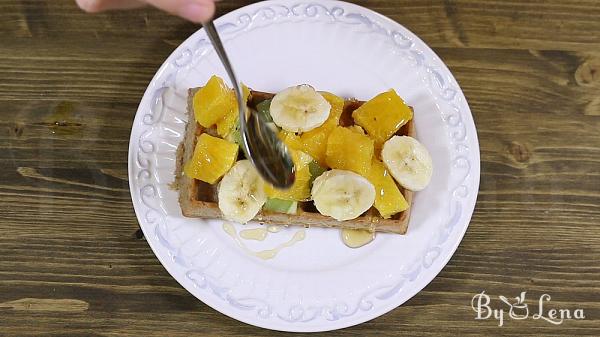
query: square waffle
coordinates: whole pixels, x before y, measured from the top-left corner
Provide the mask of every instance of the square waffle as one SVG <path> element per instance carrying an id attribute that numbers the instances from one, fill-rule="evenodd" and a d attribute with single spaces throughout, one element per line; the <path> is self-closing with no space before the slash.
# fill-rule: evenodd
<path id="1" fill-rule="evenodd" d="M 194 94 L 200 88 L 191 88 L 188 93 L 187 113 L 188 119 L 184 138 L 177 150 L 176 173 L 176 186 L 179 191 L 179 201 L 183 215 L 187 217 L 198 218 L 222 218 L 217 199 L 217 184 L 212 185 L 196 179 L 189 178 L 182 173 L 184 164 L 192 158 L 198 136 L 205 132 L 216 137 L 216 128 L 205 128 L 195 122 L 193 103 Z M 405 234 L 407 230 L 414 193 L 398 185 L 409 206 L 407 210 L 396 214 L 388 219 L 382 218 L 377 210 L 373 207 L 356 219 L 341 221 L 320 214 L 312 201 L 299 202 L 297 214 L 288 214 L 271 212 L 267 210 L 261 210 L 253 220 L 266 224 L 311 226 L 356 229 L 363 229 L 378 232 L 387 232 L 401 234 Z M 340 119 L 340 126 L 353 126 L 352 112 L 361 106 L 364 102 L 351 99 L 345 101 L 343 112 Z M 274 94 L 255 91 L 251 91 L 249 104 L 256 106 L 260 102 L 272 98 Z M 414 119 L 412 119 L 399 130 L 395 135 L 415 137 Z M 244 159 L 243 151 L 240 150 L 239 158 Z"/>

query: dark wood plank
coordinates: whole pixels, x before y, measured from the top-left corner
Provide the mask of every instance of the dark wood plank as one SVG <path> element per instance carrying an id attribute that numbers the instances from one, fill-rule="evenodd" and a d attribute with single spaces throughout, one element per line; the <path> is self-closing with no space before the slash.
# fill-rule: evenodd
<path id="1" fill-rule="evenodd" d="M 540 49 L 555 49 L 577 51 L 586 51 L 600 48 L 600 37 L 596 33 L 600 28 L 600 9 L 596 0 L 565 1 L 561 0 L 530 0 L 524 1 L 480 0 L 413 1 L 409 0 L 353 0 L 353 2 L 384 14 L 406 26 L 434 47 L 447 46 L 466 46 L 475 48 Z M 0 5 L 4 10 L 0 15 L 0 31 L 6 31 L 10 37 L 29 38 L 68 37 L 83 37 L 97 41 L 106 38 L 170 38 L 175 30 L 180 33 L 175 40 L 180 41 L 198 27 L 150 9 L 137 10 L 131 13 L 115 12 L 90 17 L 78 11 L 69 0 L 46 1 L 24 0 L 1 0 Z M 254 2 L 247 0 L 226 0 L 219 3 L 219 15 Z"/>
<path id="2" fill-rule="evenodd" d="M 93 15 L 82 14 L 71 1 L 0 0 L 0 257 L 0 335 L 29 336 L 189 336 L 274 336 L 280 333 L 255 328 L 226 317 L 193 298 L 168 275 L 139 233 L 129 194 L 127 179 L 127 151 L 130 127 L 140 99 L 153 74 L 170 52 L 198 27 L 151 9 Z M 447 63 L 464 89 L 476 121 L 481 149 L 482 170 L 480 194 L 469 230 L 452 260 L 431 284 L 401 307 L 371 322 L 325 335 L 435 336 L 534 335 L 557 336 L 600 335 L 600 145 L 600 4 L 596 0 L 482 1 L 469 0 L 453 1 L 363 0 L 356 2 L 393 18 L 424 38 Z M 535 320 L 508 321 L 500 328 L 494 320 L 476 321 L 470 305 L 472 297 L 484 290 L 492 296 L 514 296 L 526 290 L 530 307 L 542 293 L 549 293 L 556 307 L 585 309 L 586 319 L 556 326 Z M 252 1 L 220 1 L 220 14 L 245 5 Z"/>

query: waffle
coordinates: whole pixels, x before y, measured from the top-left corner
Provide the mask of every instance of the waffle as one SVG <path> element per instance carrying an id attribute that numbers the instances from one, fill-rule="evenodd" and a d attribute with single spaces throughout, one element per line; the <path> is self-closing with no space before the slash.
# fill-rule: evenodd
<path id="1" fill-rule="evenodd" d="M 221 218 L 222 214 L 218 206 L 217 195 L 217 184 L 212 185 L 198 180 L 189 178 L 183 174 L 183 164 L 192 158 L 197 138 L 200 134 L 205 133 L 216 136 L 216 130 L 212 128 L 207 129 L 194 122 L 193 97 L 198 88 L 191 88 L 188 93 L 188 102 L 187 107 L 188 121 L 185 133 L 185 137 L 178 148 L 176 166 L 176 187 L 179 191 L 179 201 L 183 215 L 187 217 L 198 218 Z M 396 214 L 388 219 L 383 219 L 377 210 L 373 207 L 356 219 L 344 221 L 338 221 L 328 216 L 320 215 L 312 201 L 299 202 L 297 214 L 287 214 L 271 212 L 263 209 L 253 220 L 266 224 L 311 226 L 353 229 L 363 229 L 378 232 L 387 232 L 401 234 L 406 234 L 408 225 L 413 196 L 413 192 L 398 186 L 410 206 L 407 210 Z M 352 112 L 365 102 L 354 100 L 346 100 L 340 122 L 340 126 L 353 126 Z M 254 106 L 264 100 L 272 98 L 274 94 L 255 91 L 251 91 L 250 104 Z M 412 119 L 395 134 L 415 137 L 415 127 Z M 241 150 L 239 158 L 244 158 Z"/>

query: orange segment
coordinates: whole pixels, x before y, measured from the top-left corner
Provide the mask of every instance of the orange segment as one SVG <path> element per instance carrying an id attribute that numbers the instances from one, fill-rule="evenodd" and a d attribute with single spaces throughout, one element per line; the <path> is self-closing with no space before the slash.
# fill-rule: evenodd
<path id="1" fill-rule="evenodd" d="M 350 130 L 359 134 L 364 135 L 365 135 L 365 132 L 363 128 L 357 125 L 353 125 L 348 127 L 346 127 Z"/>
<path id="2" fill-rule="evenodd" d="M 216 137 L 203 133 L 198 137 L 197 142 L 192 159 L 184 165 L 184 173 L 189 177 L 213 184 L 226 173 L 236 161 L 238 152 L 238 145 Z"/>
<path id="3" fill-rule="evenodd" d="M 370 168 L 374 152 L 374 141 L 367 136 L 358 132 L 353 127 L 352 129 L 338 126 L 331 133 L 328 138 L 326 152 L 326 162 L 328 167 L 352 171 L 361 175 L 366 176 Z"/>
<path id="4" fill-rule="evenodd" d="M 222 137 L 224 137 L 232 131 L 234 130 L 238 122 L 239 118 L 238 113 L 234 113 L 233 110 L 232 111 L 226 114 L 223 118 L 216 122 L 217 134 Z"/>
<path id="5" fill-rule="evenodd" d="M 280 132 L 280 137 L 289 148 L 296 150 L 302 151 L 308 154 L 318 162 L 321 166 L 326 166 L 326 156 L 327 142 L 329 135 L 334 127 L 322 126 L 297 136 L 294 132 L 288 132 L 284 131 Z"/>
<path id="6" fill-rule="evenodd" d="M 221 119 L 233 109 L 233 102 L 231 98 L 231 91 L 225 84 L 222 79 L 216 76 L 212 76 L 205 86 L 199 89 L 194 96 L 193 101 L 194 112 L 196 121 L 204 127 L 209 128 Z"/>
<path id="7" fill-rule="evenodd" d="M 303 150 L 303 144 L 301 141 L 300 136 L 299 136 L 292 132 L 284 131 L 286 130 L 281 130 L 278 134 L 279 139 L 283 141 L 288 147 L 289 149 L 301 151 Z"/>
<path id="8" fill-rule="evenodd" d="M 310 199 L 311 192 L 310 188 L 311 176 L 309 165 L 313 159 L 305 153 L 301 151 L 296 151 L 292 150 L 292 159 L 294 163 L 296 171 L 295 174 L 295 181 L 291 188 L 284 190 L 277 189 L 270 184 L 266 184 L 265 190 L 269 198 L 297 201 L 302 201 Z"/>
<path id="9" fill-rule="evenodd" d="M 383 218 L 388 218 L 397 213 L 408 209 L 408 204 L 392 177 L 381 161 L 374 159 L 370 170 L 367 176 L 367 178 L 375 187 L 376 194 L 374 206 L 380 213 Z"/>
<path id="10" fill-rule="evenodd" d="M 394 134 L 413 117 L 412 109 L 398 96 L 393 89 L 386 92 L 382 93 L 365 103 L 359 108 L 354 111 L 352 115 L 355 123 L 363 127 L 379 147 Z"/>
<path id="11" fill-rule="evenodd" d="M 237 125 L 239 118 L 239 113 L 237 101 L 234 90 L 230 90 L 230 94 L 232 102 L 230 111 L 226 113 L 223 117 L 216 122 L 217 132 L 220 136 L 224 137 L 235 129 Z M 250 94 L 250 90 L 246 85 L 242 84 L 243 99 L 247 104 Z"/>
<path id="12" fill-rule="evenodd" d="M 326 166 L 326 159 L 327 141 L 329 136 L 333 129 L 333 127 L 327 126 L 325 125 L 302 134 L 299 138 L 302 144 L 302 150 L 307 153 L 317 161 L 321 166 Z"/>
<path id="13" fill-rule="evenodd" d="M 330 93 L 326 92 L 320 92 L 321 95 L 330 103 L 331 107 L 330 114 L 328 118 L 322 126 L 327 126 L 331 127 L 339 125 L 339 120 L 341 115 L 343 111 L 344 103 L 344 99 L 340 97 Z"/>

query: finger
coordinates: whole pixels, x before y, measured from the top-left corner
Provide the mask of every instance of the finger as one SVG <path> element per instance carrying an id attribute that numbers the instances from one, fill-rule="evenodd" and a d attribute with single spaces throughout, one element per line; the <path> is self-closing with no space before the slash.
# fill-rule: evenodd
<path id="1" fill-rule="evenodd" d="M 215 12 L 214 0 L 144 0 L 148 3 L 156 7 L 166 11 L 172 14 L 177 15 L 190 21 L 197 23 L 201 23 L 211 19 Z"/>
<path id="2" fill-rule="evenodd" d="M 79 6 L 84 10 L 91 13 L 97 13 L 105 10 L 118 9 L 127 9 L 140 7 L 147 3 L 172 14 L 177 15 L 196 23 L 201 23 L 211 19 L 215 12 L 214 0 L 76 0 Z"/>
<path id="3" fill-rule="evenodd" d="M 96 13 L 107 10 L 118 9 L 131 9 L 141 7 L 146 5 L 146 3 L 142 1 L 134 0 L 76 0 L 79 7 L 85 11 L 91 13 Z"/>

